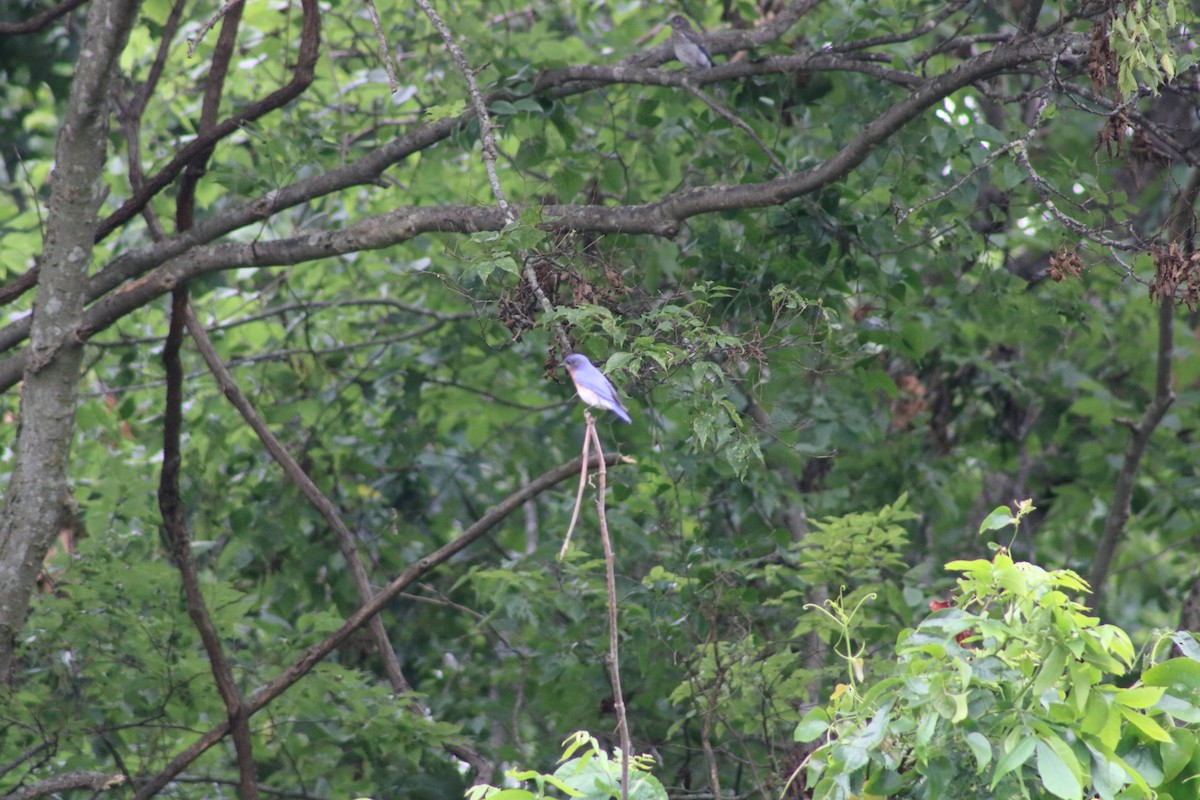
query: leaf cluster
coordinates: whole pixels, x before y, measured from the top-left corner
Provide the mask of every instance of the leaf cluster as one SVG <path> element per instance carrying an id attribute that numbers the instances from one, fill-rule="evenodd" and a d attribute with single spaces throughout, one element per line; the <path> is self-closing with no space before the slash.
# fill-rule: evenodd
<path id="1" fill-rule="evenodd" d="M 841 686 L 828 706 L 812 710 L 795 729 L 798 741 L 823 740 L 809 758 L 805 773 L 814 798 L 846 798 L 871 795 L 920 798 L 1041 797 L 1045 792 L 1065 800 L 1189 796 L 1200 761 L 1196 724 L 1200 719 L 1200 651 L 1189 635 L 1179 633 L 1186 655 L 1151 664 L 1129 681 L 1136 654 L 1127 634 L 1116 626 L 1102 624 L 1071 596 L 1088 590 L 1085 582 L 1069 570 L 1048 571 L 1027 562 L 1017 562 L 1001 549 L 992 560 L 954 561 L 946 568 L 963 573 L 951 602 L 897 638 L 895 672 L 876 662 L 867 667 L 880 678 Z"/>

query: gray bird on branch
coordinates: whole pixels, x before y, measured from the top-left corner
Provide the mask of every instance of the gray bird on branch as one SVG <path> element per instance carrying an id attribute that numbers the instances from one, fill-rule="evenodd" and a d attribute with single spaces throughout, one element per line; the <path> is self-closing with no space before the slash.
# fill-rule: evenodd
<path id="1" fill-rule="evenodd" d="M 714 67 L 714 63 L 701 38 L 692 28 L 688 20 L 680 14 L 674 14 L 667 20 L 672 29 L 670 40 L 677 60 L 689 69 L 706 69 Z"/>

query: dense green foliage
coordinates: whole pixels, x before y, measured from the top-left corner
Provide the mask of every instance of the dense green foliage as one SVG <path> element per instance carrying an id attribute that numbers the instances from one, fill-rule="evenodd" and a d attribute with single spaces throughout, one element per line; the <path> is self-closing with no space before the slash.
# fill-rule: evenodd
<path id="1" fill-rule="evenodd" d="M 1185 656 L 1160 660 L 1160 647 L 1148 648 L 1145 668 L 1134 685 L 1122 686 L 1136 654 L 1127 634 L 1116 626 L 1101 624 L 1069 596 L 1086 590 L 1086 583 L 1069 570 L 1047 571 L 999 552 L 993 560 L 956 561 L 947 566 L 964 573 L 953 596 L 957 604 L 937 603 L 938 612 L 900 635 L 896 643 L 897 672 L 862 686 L 854 677 L 862 657 L 858 650 L 843 653 L 851 664 L 850 683 L 839 685 L 829 709 L 815 708 L 796 729 L 798 740 L 829 739 L 811 757 L 807 772 L 814 798 L 852 798 L 866 795 L 941 798 L 1027 798 L 1051 795 L 1065 800 L 1194 796 L 1200 768 L 1200 660 L 1200 647 L 1186 634 L 1175 638 Z M 853 641 L 853 614 L 847 621 L 845 647 Z"/>
<path id="2" fill-rule="evenodd" d="M 724 790 L 740 797 L 849 797 L 863 790 L 935 798 L 950 784 L 979 796 L 1186 796 L 1196 755 L 1195 640 L 1179 633 L 1198 570 L 1200 356 L 1191 309 L 1161 314 L 1200 285 L 1190 227 L 1177 222 L 1200 163 L 1194 9 L 1180 4 L 949 4 L 912 0 L 778 4 L 437 3 L 489 101 L 500 183 L 515 217 L 472 215 L 495 205 L 465 79 L 418 5 L 378 6 L 399 85 L 391 91 L 368 10 L 360 3 L 325 3 L 312 83 L 283 107 L 232 127 L 201 165 L 190 228 L 176 174 L 136 213 L 112 216 L 196 137 L 220 27 L 201 30 L 215 7 L 147 0 L 121 59 L 108 152 L 93 275 L 145 259 L 145 266 L 89 298 L 97 315 L 177 268 L 218 352 L 269 427 L 343 516 L 375 591 L 457 538 L 508 495 L 580 454 L 584 423 L 561 365 L 560 333 L 613 378 L 635 422 L 599 421 L 605 450 L 626 457 L 608 468 L 607 519 L 617 553 L 621 664 L 635 752 L 653 757 L 645 797 Z M 380 614 L 411 692 L 389 685 L 374 636 L 363 626 L 249 720 L 257 783 L 304 798 L 455 798 L 476 780 L 461 747 L 529 781 L 554 771 L 565 737 L 584 728 L 569 766 L 612 777 L 613 698 L 608 676 L 604 571 L 590 487 L 568 557 L 555 560 L 575 504 L 573 472 L 406 588 Z M 187 608 L 157 502 L 166 401 L 162 354 L 171 312 L 160 290 L 90 329 L 69 474 L 68 525 L 25 624 L 0 712 L 0 795 L 81 770 L 127 776 L 127 797 L 230 716 Z M 241 696 L 252 699 L 363 605 L 333 533 L 226 399 L 194 347 L 183 348 L 182 497 L 204 598 Z M 0 36 L 0 147 L 10 181 L 0 196 L 4 290 L 17 285 L 41 254 L 52 165 L 84 19 L 78 9 L 40 31 Z M 218 117 L 227 118 L 292 80 L 303 25 L 300 4 L 246 2 Z M 5 420 L 4 471 L 14 468 L 22 336 L 37 291 L 2 294 L 0 371 L 16 369 L 0 404 Z M 162 793 L 183 798 L 235 797 L 240 773 L 230 737 L 173 772 Z M 676 9 L 690 13 L 728 74 L 680 76 L 657 28 Z M 1006 555 L 991 556 L 977 531 L 993 507 L 1035 499 Z M 1123 470 L 1132 480 L 1130 507 L 1092 601 L 1084 597 Z M 1026 28 L 1045 49 L 938 94 L 929 85 L 1020 42 Z M 1174 401 L 1132 465 L 1126 451 L 1166 362 Z M 861 138 L 923 91 L 933 98 L 876 141 Z M 555 68 L 618 64 L 644 74 L 564 77 Z M 1191 267 L 1163 296 L 1169 243 Z M 751 41 L 791 8 L 800 20 L 784 34 Z M 929 602 L 954 592 L 957 605 L 930 615 Z M 1175 350 L 1162 358 L 1161 319 Z"/>

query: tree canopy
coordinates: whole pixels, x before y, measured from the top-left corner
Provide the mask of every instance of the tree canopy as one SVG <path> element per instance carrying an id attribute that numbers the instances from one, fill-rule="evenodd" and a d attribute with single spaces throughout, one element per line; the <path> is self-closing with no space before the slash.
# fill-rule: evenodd
<path id="1" fill-rule="evenodd" d="M 1196 204 L 1200 188 L 1200 89 L 1194 4 L 1146 0 L 1089 3 L 763 0 L 733 3 L 378 3 L 17 0 L 0 10 L 0 244 L 0 359 L 6 488 L 0 543 L 0 795 L 15 798 L 103 793 L 134 797 L 452 798 L 479 784 L 515 786 L 510 767 L 551 792 L 610 776 L 625 714 L 636 797 L 1040 796 L 1183 797 L 1199 770 L 1200 604 Z M 633 424 L 596 410 L 593 448 L 563 358 L 585 354 L 616 385 Z M 687 18 L 716 65 L 689 69 L 675 59 L 668 17 Z"/>

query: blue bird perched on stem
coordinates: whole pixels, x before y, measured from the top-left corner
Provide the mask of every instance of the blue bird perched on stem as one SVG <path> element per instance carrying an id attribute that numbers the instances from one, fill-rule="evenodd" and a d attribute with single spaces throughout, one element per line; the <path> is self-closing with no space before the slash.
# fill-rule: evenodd
<path id="1" fill-rule="evenodd" d="M 692 28 L 688 20 L 680 14 L 674 14 L 667 20 L 672 29 L 670 40 L 677 60 L 689 69 L 706 69 L 714 67 L 714 63 L 701 38 Z"/>
<path id="2" fill-rule="evenodd" d="M 609 380 L 582 354 L 573 353 L 565 357 L 563 364 L 573 381 L 579 397 L 586 405 L 609 410 L 626 423 L 631 423 L 631 419 L 619 400 L 615 389 Z"/>

